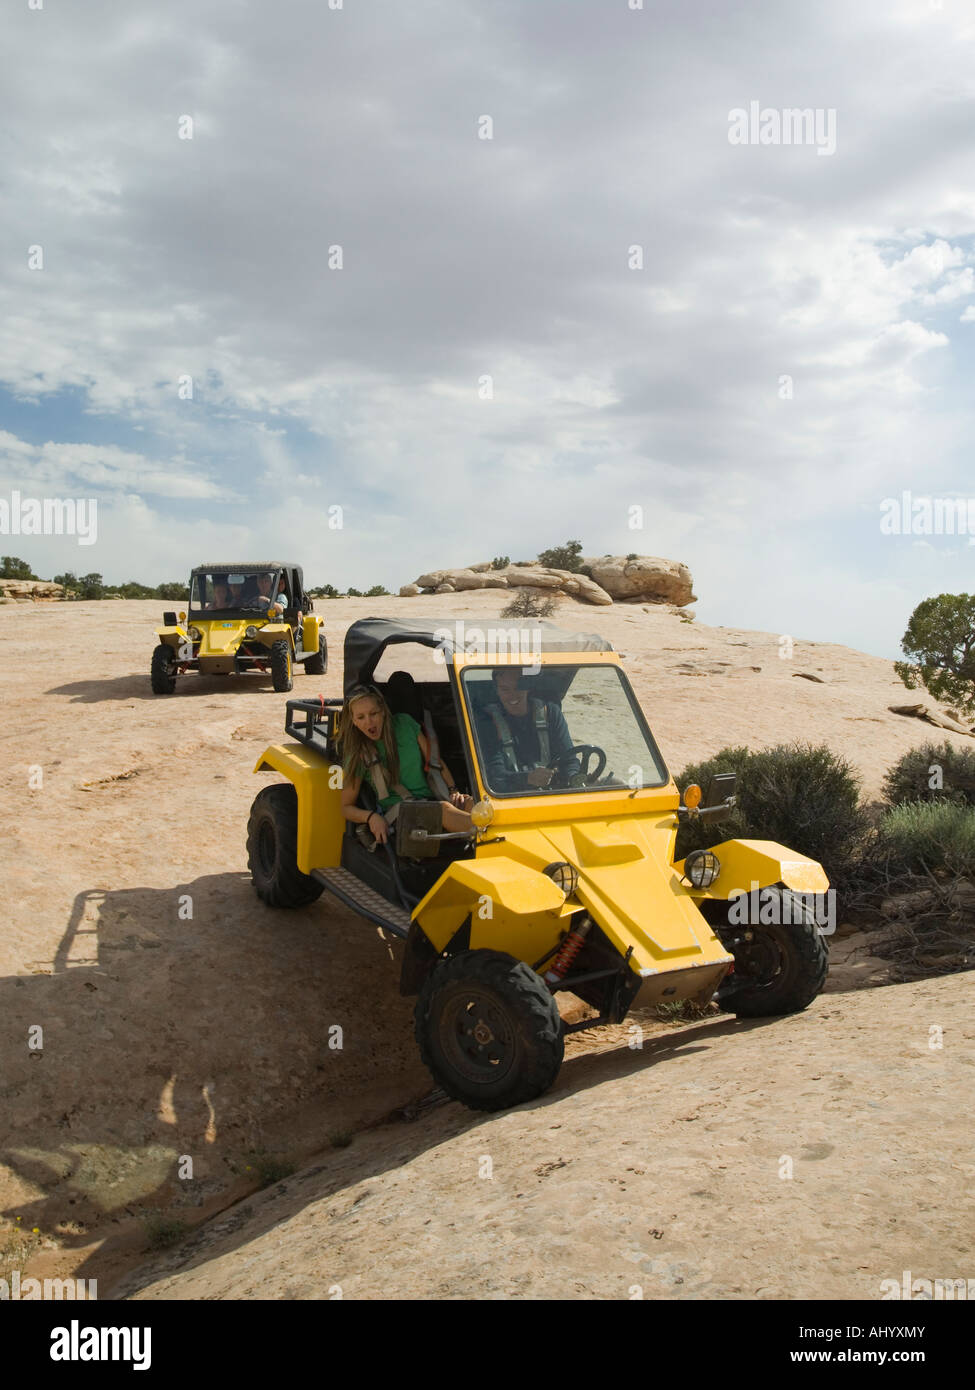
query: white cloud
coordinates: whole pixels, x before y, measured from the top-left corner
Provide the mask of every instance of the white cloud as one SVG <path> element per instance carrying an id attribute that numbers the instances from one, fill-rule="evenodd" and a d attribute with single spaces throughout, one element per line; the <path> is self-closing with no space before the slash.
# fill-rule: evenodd
<path id="1" fill-rule="evenodd" d="M 131 500 L 194 502 L 192 545 L 238 536 L 239 522 L 214 506 L 252 478 L 271 534 L 301 542 L 337 582 L 402 582 L 426 566 L 536 549 L 577 533 L 588 549 L 628 551 L 627 505 L 647 505 L 646 549 L 659 554 L 697 533 L 715 546 L 733 517 L 744 546 L 787 508 L 821 529 L 797 582 L 813 585 L 834 562 L 834 521 L 936 460 L 945 488 L 962 480 L 972 408 L 950 373 L 968 338 L 950 339 L 943 314 L 974 291 L 975 194 L 969 192 L 971 45 L 959 14 L 906 0 L 728 9 L 715 25 L 695 24 L 693 8 L 650 13 L 603 5 L 438 3 L 329 11 L 317 0 L 295 0 L 281 13 L 228 0 L 132 0 L 124 7 L 92 0 L 40 26 L 26 7 L 8 15 L 7 235 L 0 273 L 8 330 L 0 342 L 0 382 L 44 412 L 56 392 L 72 387 L 99 421 L 145 432 L 145 452 L 87 443 L 81 431 L 50 430 L 70 445 L 28 446 L 14 436 L 0 454 L 9 475 L 102 492 L 128 527 L 128 569 L 164 564 Z M 828 160 L 801 149 L 730 149 L 727 111 L 756 96 L 766 104 L 837 109 L 837 152 Z M 747 608 L 755 586 L 723 566 L 714 581 Z M 871 575 L 863 605 L 901 602 Z M 347 507 L 348 530 L 323 530 L 331 502 Z M 495 140 L 476 139 L 479 114 L 493 114 Z M 43 245 L 45 270 L 27 270 L 27 246 Z M 646 270 L 628 270 L 627 249 L 642 244 Z M 195 400 L 180 401 L 176 382 L 191 374 Z M 477 398 L 481 376 L 494 377 L 494 400 Z M 178 119 L 193 117 L 194 139 L 178 139 Z M 331 245 L 342 244 L 344 269 L 328 267 Z M 778 396 L 783 374 L 793 378 L 792 399 Z M 894 564 L 885 551 L 862 564 Z"/>

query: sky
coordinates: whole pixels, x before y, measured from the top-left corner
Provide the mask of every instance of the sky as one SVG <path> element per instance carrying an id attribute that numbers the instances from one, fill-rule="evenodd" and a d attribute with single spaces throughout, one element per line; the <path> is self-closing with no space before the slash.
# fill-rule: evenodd
<path id="1" fill-rule="evenodd" d="M 700 621 L 844 644 L 894 658 L 913 607 L 928 594 L 975 591 L 975 501 L 970 534 L 883 531 L 884 500 L 975 497 L 971 452 L 975 366 L 975 8 L 958 0 L 773 0 L 736 4 L 682 0 L 235 0 L 21 0 L 6 7 L 0 65 L 0 521 L 15 497 L 95 499 L 97 537 L 0 535 L 0 546 L 46 577 L 66 570 L 152 584 L 184 577 L 196 562 L 284 557 L 303 564 L 308 583 L 397 589 L 426 570 L 510 556 L 514 561 L 574 538 L 588 555 L 640 553 L 686 562 L 694 576 Z M 787 144 L 777 113 L 795 108 L 816 116 Z"/>

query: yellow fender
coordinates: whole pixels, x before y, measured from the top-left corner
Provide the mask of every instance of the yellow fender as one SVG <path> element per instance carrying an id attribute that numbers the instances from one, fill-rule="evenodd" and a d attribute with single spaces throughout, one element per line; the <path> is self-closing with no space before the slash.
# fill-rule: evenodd
<path id="1" fill-rule="evenodd" d="M 324 620 L 311 613 L 305 615 L 302 626 L 302 650 L 307 651 L 315 651 L 319 645 L 319 640 L 324 628 Z"/>
<path id="2" fill-rule="evenodd" d="M 278 772 L 295 786 L 298 802 L 297 866 L 303 873 L 308 874 L 314 869 L 340 866 L 342 838 L 346 823 L 341 810 L 341 765 L 330 763 L 318 753 L 297 743 L 271 746 L 261 756 L 254 768 L 255 772 L 270 770 Z"/>
<path id="3" fill-rule="evenodd" d="M 820 864 L 802 856 L 774 841 L 737 839 L 721 843 L 712 847 L 722 866 L 718 878 L 708 890 L 691 890 L 691 897 L 701 901 L 725 901 L 734 893 L 783 883 L 795 892 L 806 893 L 825 892 L 829 887 L 828 877 Z M 674 865 L 677 874 L 683 874 L 684 860 Z"/>
<path id="4" fill-rule="evenodd" d="M 548 875 L 503 856 L 484 859 L 453 861 L 414 910 L 413 917 L 437 952 L 441 952 L 467 917 L 471 916 L 470 949 L 488 948 L 510 953 L 520 959 L 535 959 L 556 943 L 566 924 L 562 919 L 580 907 L 566 909 L 566 896 Z"/>

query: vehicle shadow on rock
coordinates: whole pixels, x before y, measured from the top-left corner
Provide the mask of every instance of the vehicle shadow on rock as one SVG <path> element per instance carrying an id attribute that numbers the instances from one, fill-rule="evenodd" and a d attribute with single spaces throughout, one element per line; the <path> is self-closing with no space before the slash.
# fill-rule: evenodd
<path id="1" fill-rule="evenodd" d="M 246 681 L 248 687 L 272 689 L 270 676 L 265 673 L 248 673 L 242 678 L 231 674 L 204 676 L 193 673 L 178 679 L 176 691 L 170 696 L 159 696 L 152 691 L 147 676 L 140 674 L 104 679 L 92 679 L 73 682 L 49 689 L 44 694 L 70 696 L 70 703 L 100 703 L 105 701 L 142 699 L 163 704 L 169 701 L 200 696 L 211 696 L 238 688 L 241 680 Z"/>
<path id="2" fill-rule="evenodd" d="M 411 1042 L 411 1002 L 398 995 L 398 967 L 389 943 L 341 908 L 324 914 L 321 905 L 281 915 L 269 913 L 253 894 L 248 874 L 227 872 L 160 887 L 79 892 L 53 959 L 24 963 L 32 973 L 0 979 L 0 1015 L 6 1022 L 4 1123 L 0 1129 L 0 1160 L 15 1177 L 2 1215 L 21 1231 L 55 1234 L 65 1246 L 79 1248 L 155 1211 L 190 1226 L 232 1187 L 256 1183 L 266 1154 L 297 1164 L 329 1143 L 330 1133 L 347 1131 L 430 1087 Z M 111 1240 L 77 1273 L 97 1278 Z"/>

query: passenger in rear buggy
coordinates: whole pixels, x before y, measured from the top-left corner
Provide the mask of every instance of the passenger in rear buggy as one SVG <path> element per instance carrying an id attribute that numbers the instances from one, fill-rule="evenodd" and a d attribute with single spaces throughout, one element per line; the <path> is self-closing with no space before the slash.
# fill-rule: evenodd
<path id="1" fill-rule="evenodd" d="M 342 809 L 346 820 L 364 826 L 376 843 L 386 843 L 403 799 L 436 801 L 423 770 L 429 763 L 430 751 L 425 733 L 408 713 L 392 714 L 381 693 L 372 686 L 358 685 L 349 694 L 338 719 L 336 737 L 343 763 Z M 440 768 L 450 792 L 450 800 L 440 800 L 444 831 L 470 830 L 473 798 L 458 791 L 453 777 L 446 765 Z M 375 791 L 380 810 L 368 812 L 356 805 L 364 776 Z"/>

